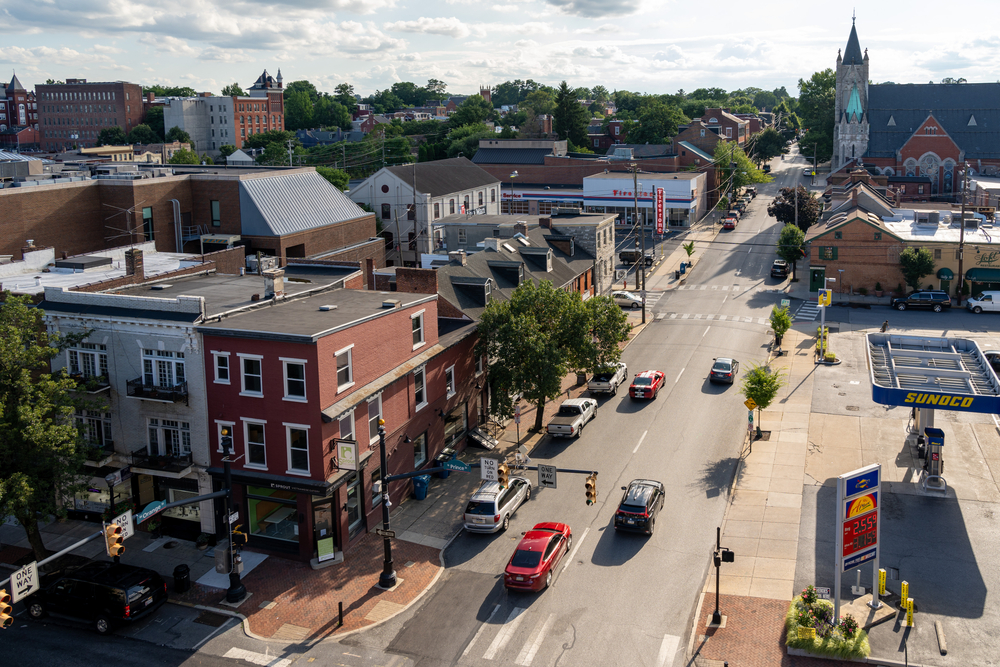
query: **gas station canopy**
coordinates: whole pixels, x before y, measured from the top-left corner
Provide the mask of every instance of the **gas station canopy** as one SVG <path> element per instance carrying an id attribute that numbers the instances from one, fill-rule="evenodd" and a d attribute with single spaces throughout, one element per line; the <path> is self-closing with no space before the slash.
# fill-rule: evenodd
<path id="1" fill-rule="evenodd" d="M 872 386 L 872 398 L 876 403 L 887 405 L 995 414 L 1000 412 L 1000 382 L 976 342 L 968 339 L 946 337 L 942 338 L 901 335 L 882 333 L 869 333 L 867 337 L 867 358 Z"/>

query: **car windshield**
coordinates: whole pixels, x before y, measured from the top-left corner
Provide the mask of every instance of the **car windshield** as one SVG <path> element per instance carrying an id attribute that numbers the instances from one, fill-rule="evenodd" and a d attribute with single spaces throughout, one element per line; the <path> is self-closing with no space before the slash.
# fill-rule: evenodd
<path id="1" fill-rule="evenodd" d="M 520 549 L 515 552 L 511 561 L 511 566 L 521 568 L 534 568 L 538 566 L 541 560 L 541 552 L 537 551 L 522 550 Z"/>
<path id="2" fill-rule="evenodd" d="M 648 386 L 652 384 L 652 378 L 646 377 L 636 377 L 633 382 L 633 385 L 640 386 Z"/>
<path id="3" fill-rule="evenodd" d="M 492 502 L 486 503 L 484 502 L 470 501 L 465 512 L 466 514 L 485 515 L 494 515 L 494 506 Z"/>
<path id="4" fill-rule="evenodd" d="M 717 361 L 713 366 L 713 370 L 724 371 L 731 371 L 731 364 L 728 362 Z"/>
<path id="5" fill-rule="evenodd" d="M 619 507 L 619 511 L 626 513 L 639 514 L 643 514 L 646 510 L 645 506 L 633 505 L 627 504 L 623 504 Z"/>

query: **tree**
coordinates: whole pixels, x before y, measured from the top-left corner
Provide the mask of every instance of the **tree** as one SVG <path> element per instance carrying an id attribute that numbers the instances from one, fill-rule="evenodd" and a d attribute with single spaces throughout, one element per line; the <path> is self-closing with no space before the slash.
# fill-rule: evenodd
<path id="1" fill-rule="evenodd" d="M 285 93 L 285 126 L 290 130 L 308 129 L 313 126 L 313 104 L 308 93 L 304 90 L 298 90 Z"/>
<path id="2" fill-rule="evenodd" d="M 430 78 L 424 88 L 427 94 L 427 99 L 441 100 L 447 96 L 447 85 L 442 81 L 435 78 Z"/>
<path id="3" fill-rule="evenodd" d="M 164 108 L 161 106 L 155 106 L 149 108 L 146 112 L 144 121 L 153 131 L 158 137 L 157 141 L 162 141 L 165 135 L 164 120 Z"/>
<path id="4" fill-rule="evenodd" d="M 350 130 L 352 127 L 352 120 L 351 115 L 347 108 L 330 95 L 322 94 L 313 107 L 313 120 L 315 125 L 326 128 L 337 127 L 343 130 Z"/>
<path id="5" fill-rule="evenodd" d="M 775 335 L 775 343 L 780 346 L 783 335 L 792 327 L 792 319 L 788 307 L 783 307 L 773 306 L 770 318 L 770 325 Z"/>
<path id="6" fill-rule="evenodd" d="M 700 88 L 693 91 L 688 95 L 689 98 L 696 99 L 710 100 L 717 103 L 725 102 L 729 97 L 729 95 L 724 89 L 716 87 L 711 88 Z"/>
<path id="7" fill-rule="evenodd" d="M 901 252 L 899 258 L 900 269 L 908 286 L 915 290 L 920 288 L 920 282 L 923 277 L 932 273 L 935 267 L 933 256 L 930 250 L 926 248 L 916 248 L 908 247 Z"/>
<path id="8" fill-rule="evenodd" d="M 224 87 L 221 92 L 221 96 L 227 96 L 231 97 L 238 96 L 245 96 L 246 94 L 245 90 L 240 86 L 238 82 L 235 82 L 231 84 Z"/>
<path id="9" fill-rule="evenodd" d="M 256 160 L 257 164 L 277 166 L 289 166 L 289 158 L 286 146 L 278 142 L 273 142 L 266 145 L 263 152 L 257 156 Z"/>
<path id="10" fill-rule="evenodd" d="M 599 304 L 587 306 L 578 293 L 554 288 L 550 281 L 542 281 L 537 284 L 527 280 L 514 291 L 509 300 L 492 300 L 481 315 L 476 355 L 499 360 L 490 366 L 490 375 L 493 386 L 491 407 L 504 417 L 512 414 L 512 396 L 519 394 L 536 406 L 534 430 L 541 430 L 545 403 L 562 394 L 562 378 L 575 366 L 589 371 L 596 370 L 590 364 L 598 361 L 604 365 L 617 361 L 616 352 L 622 329 L 611 309 Z M 596 336 L 600 342 L 589 342 Z M 608 297 L 594 297 L 606 301 Z"/>
<path id="11" fill-rule="evenodd" d="M 771 182 L 772 178 L 757 167 L 747 156 L 741 147 L 734 142 L 720 141 L 716 144 L 714 152 L 714 160 L 719 177 L 718 182 L 722 184 L 719 188 L 726 193 L 738 191 L 742 188 L 755 183 L 766 183 Z"/>
<path id="12" fill-rule="evenodd" d="M 577 146 L 587 145 L 587 129 L 589 121 L 589 113 L 578 103 L 575 90 L 570 89 L 565 79 L 561 83 L 555 98 L 555 108 L 553 112 L 553 131 L 562 139 L 567 139 Z"/>
<path id="13" fill-rule="evenodd" d="M 373 111 L 377 114 L 381 114 L 396 110 L 404 106 L 404 102 L 396 95 L 389 90 L 378 91 L 364 100 L 371 105 Z"/>
<path id="14" fill-rule="evenodd" d="M 449 120 L 451 127 L 456 128 L 468 125 L 480 124 L 487 120 L 492 120 L 495 112 L 491 104 L 479 95 L 471 95 L 466 99 L 450 117 Z"/>
<path id="15" fill-rule="evenodd" d="M 160 142 L 160 137 L 146 124 L 138 124 L 128 135 L 127 142 L 133 144 L 151 144 Z"/>
<path id="16" fill-rule="evenodd" d="M 527 94 L 521 106 L 527 107 L 537 116 L 552 114 L 555 109 L 555 95 L 548 90 L 538 89 Z"/>
<path id="17" fill-rule="evenodd" d="M 48 555 L 38 525 L 39 520 L 52 516 L 63 517 L 67 513 L 64 499 L 70 498 L 81 485 L 84 461 L 88 458 L 88 447 L 72 417 L 77 410 L 100 406 L 80 401 L 75 393 L 76 383 L 63 372 L 50 373 L 49 364 L 65 347 L 80 342 L 87 334 L 61 336 L 47 332 L 43 311 L 33 307 L 28 296 L 13 296 L 6 292 L 0 310 L 0 471 L 0 516 L 13 516 L 24 528 L 36 560 L 42 560 Z"/>
<path id="18" fill-rule="evenodd" d="M 274 130 L 270 130 L 265 132 L 257 133 L 247 138 L 243 143 L 245 148 L 265 148 L 272 143 L 279 143 L 285 149 L 287 149 L 287 141 L 292 140 L 297 142 L 295 133 L 290 131 Z"/>
<path id="19" fill-rule="evenodd" d="M 760 90 L 753 97 L 753 105 L 757 108 L 763 110 L 772 110 L 778 103 L 778 96 L 773 92 Z"/>
<path id="20" fill-rule="evenodd" d="M 609 296 L 598 296 L 584 302 L 593 335 L 580 341 L 580 348 L 577 352 L 578 356 L 570 365 L 575 369 L 595 372 L 612 366 L 620 360 L 621 354 L 619 343 L 626 341 L 631 327 L 626 314 Z"/>
<path id="21" fill-rule="evenodd" d="M 758 412 L 757 427 L 757 436 L 760 437 L 760 422 L 761 412 L 771 405 L 780 389 L 785 383 L 782 369 L 772 370 L 770 367 L 751 363 L 751 368 L 745 372 L 741 384 L 741 392 L 745 397 L 754 401 L 757 405 Z"/>
<path id="22" fill-rule="evenodd" d="M 201 157 L 201 164 L 208 165 L 214 165 L 214 161 L 211 156 L 208 155 L 208 153 L 203 153 Z"/>
<path id="23" fill-rule="evenodd" d="M 348 83 L 341 83 L 336 86 L 334 90 L 334 99 L 348 110 L 351 114 L 357 106 L 357 101 L 355 95 L 354 87 Z"/>
<path id="24" fill-rule="evenodd" d="M 127 143 L 126 135 L 123 129 L 118 126 L 114 126 L 101 129 L 96 142 L 98 146 L 113 145 L 121 146 Z"/>
<path id="25" fill-rule="evenodd" d="M 796 223 L 796 192 L 797 190 L 798 217 L 797 221 L 799 229 L 804 232 L 819 219 L 820 209 L 820 200 L 801 184 L 793 188 L 781 188 L 778 195 L 767 208 L 768 215 L 775 217 L 778 221 L 787 225 Z"/>
<path id="26" fill-rule="evenodd" d="M 314 103 L 319 96 L 319 93 L 314 85 L 310 82 L 306 80 L 290 82 L 284 89 L 284 97 L 286 104 L 293 93 L 305 93 L 310 104 Z"/>
<path id="27" fill-rule="evenodd" d="M 349 185 L 349 176 L 347 172 L 341 170 L 323 166 L 317 166 L 315 171 L 341 191 L 347 190 Z"/>
<path id="28" fill-rule="evenodd" d="M 174 152 L 173 156 L 167 162 L 171 164 L 191 164 L 193 165 L 200 164 L 200 160 L 198 154 L 192 150 L 184 149 L 183 148 Z"/>
<path id="29" fill-rule="evenodd" d="M 146 85 L 142 86 L 145 92 L 153 92 L 156 97 L 194 97 L 198 94 L 192 87 L 169 87 L 158 85 Z"/>
<path id="30" fill-rule="evenodd" d="M 829 68 L 821 72 L 816 72 L 807 80 L 799 80 L 800 97 L 797 112 L 808 132 L 800 141 L 800 145 L 806 147 L 814 147 L 817 160 L 821 162 L 831 159 L 833 148 L 833 135 L 836 95 L 836 74 Z"/>
<path id="31" fill-rule="evenodd" d="M 165 140 L 167 143 L 178 142 L 191 144 L 191 148 L 195 148 L 194 144 L 188 132 L 179 128 L 178 126 L 174 126 L 166 133 Z"/>
<path id="32" fill-rule="evenodd" d="M 777 243 L 777 255 L 792 265 L 792 282 L 796 282 L 796 272 L 797 262 L 806 255 L 802 247 L 805 239 L 804 231 L 792 223 L 786 223 L 779 234 L 779 239 Z"/>
<path id="33" fill-rule="evenodd" d="M 477 151 L 481 139 L 494 137 L 495 133 L 483 123 L 467 125 L 453 129 L 448 136 L 449 144 L 447 150 L 447 157 L 451 158 L 458 157 L 460 152 L 465 157 L 471 159 Z"/>
<path id="34" fill-rule="evenodd" d="M 237 148 L 233 145 L 226 144 L 219 147 L 219 151 L 220 157 L 224 160 L 228 158 L 231 155 L 236 152 Z"/>
<path id="35" fill-rule="evenodd" d="M 769 127 L 754 135 L 751 150 L 751 156 L 758 164 L 769 161 L 780 154 L 785 144 L 785 140 L 781 134 L 775 128 Z"/>
<path id="36" fill-rule="evenodd" d="M 607 88 L 602 85 L 596 85 L 591 90 L 591 95 L 595 102 L 604 103 L 610 100 L 611 96 Z"/>
<path id="37" fill-rule="evenodd" d="M 670 106 L 658 101 L 643 105 L 639 110 L 638 121 L 628 132 L 627 139 L 628 143 L 645 144 L 667 144 L 677 133 L 679 125 L 688 121 L 678 107 Z"/>

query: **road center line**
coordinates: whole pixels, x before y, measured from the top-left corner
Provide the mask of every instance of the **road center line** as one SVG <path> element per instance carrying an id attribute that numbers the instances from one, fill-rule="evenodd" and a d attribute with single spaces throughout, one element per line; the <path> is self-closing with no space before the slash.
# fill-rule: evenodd
<path id="1" fill-rule="evenodd" d="M 566 562 L 560 572 L 564 572 L 568 567 L 575 557 L 576 554 L 586 537 L 589 532 L 589 527 L 587 527 L 577 542 L 576 545 L 566 559 Z"/>
<path id="2" fill-rule="evenodd" d="M 461 658 L 465 658 L 473 646 L 483 633 L 502 606 L 497 603 L 486 621 L 481 626 L 472 639 L 466 647 L 461 656 Z"/>
<path id="3" fill-rule="evenodd" d="M 642 443 L 648 432 L 648 430 L 643 433 L 634 449 L 632 453 L 635 454 L 638 450 Z"/>
<path id="4" fill-rule="evenodd" d="M 522 650 L 515 663 L 526 667 L 530 665 L 542 642 L 548 629 L 554 621 L 555 614 L 552 612 L 541 626 L 536 626 Z"/>
<path id="5" fill-rule="evenodd" d="M 522 613 L 527 610 L 525 608 L 515 607 L 510 613 L 501 630 L 497 635 L 483 656 L 484 660 L 492 660 L 500 650 L 502 650 L 511 638 L 523 618 Z"/>
<path id="6" fill-rule="evenodd" d="M 711 327 L 709 327 L 711 326 L 707 327 L 702 337 L 703 338 L 706 336 L 709 331 Z"/>
<path id="7" fill-rule="evenodd" d="M 675 384 L 678 382 L 685 369 L 686 368 L 682 368 L 682 369 L 675 380 Z"/>
<path id="8" fill-rule="evenodd" d="M 671 667 L 680 641 L 679 636 L 665 635 L 661 644 L 657 661 L 657 667 Z M 669 657 L 669 662 L 666 661 Z"/>

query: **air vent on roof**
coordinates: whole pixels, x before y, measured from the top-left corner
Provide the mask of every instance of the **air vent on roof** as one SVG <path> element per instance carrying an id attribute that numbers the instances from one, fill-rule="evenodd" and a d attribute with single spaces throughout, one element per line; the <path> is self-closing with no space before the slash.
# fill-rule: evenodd
<path id="1" fill-rule="evenodd" d="M 515 253 L 515 248 L 508 243 L 504 242 L 502 245 L 504 249 L 511 253 Z"/>
<path id="2" fill-rule="evenodd" d="M 524 246 L 530 246 L 530 242 L 524 237 L 518 234 L 515 238 Z"/>
<path id="3" fill-rule="evenodd" d="M 321 305 L 319 308 L 320 311 L 325 311 L 323 312 L 334 310 L 338 308 L 338 306 L 336 305 Z"/>
<path id="4" fill-rule="evenodd" d="M 387 299 L 382 302 L 382 309 L 392 309 L 401 307 L 401 301 L 397 299 Z"/>
<path id="5" fill-rule="evenodd" d="M 158 290 L 156 291 L 165 290 L 170 288 L 173 286 L 170 284 L 155 284 L 157 285 L 152 285 L 150 289 L 153 290 Z"/>

